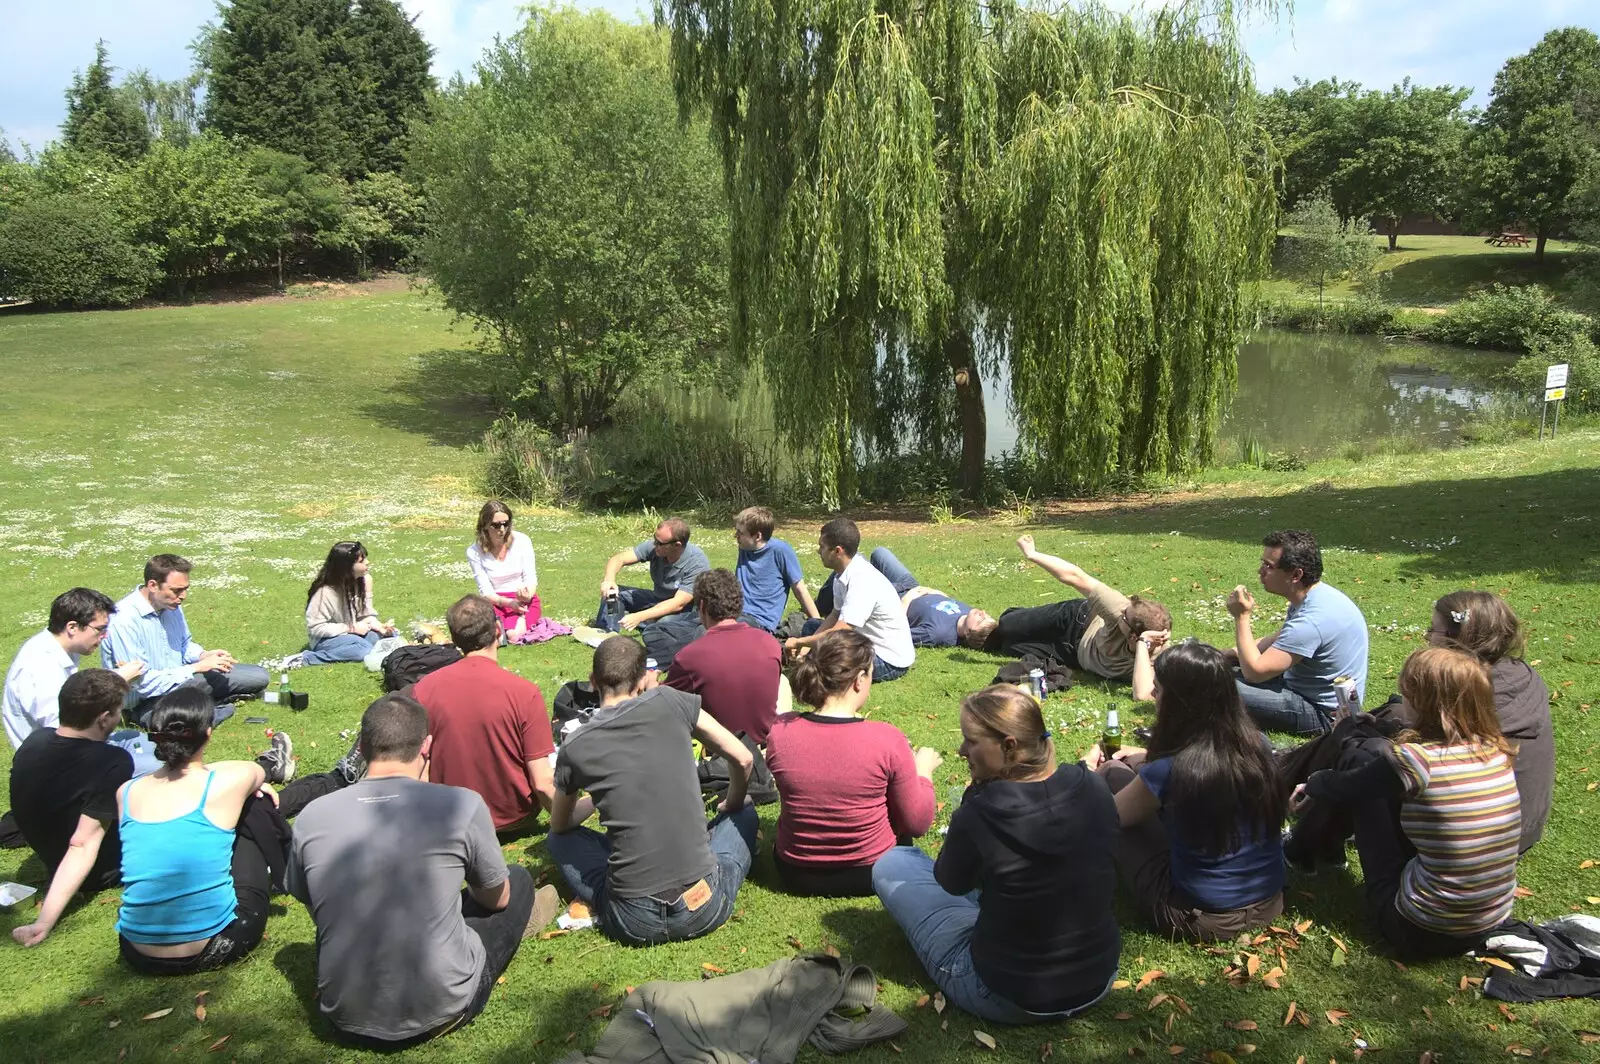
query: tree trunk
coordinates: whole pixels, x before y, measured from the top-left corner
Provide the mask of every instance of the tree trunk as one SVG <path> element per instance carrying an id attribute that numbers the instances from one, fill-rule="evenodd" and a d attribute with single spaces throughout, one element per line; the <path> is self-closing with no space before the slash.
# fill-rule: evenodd
<path id="1" fill-rule="evenodd" d="M 1388 219 L 1387 231 L 1388 241 L 1388 250 L 1393 253 L 1397 248 L 1397 239 L 1399 234 L 1400 222 L 1399 217 Z"/>
<path id="2" fill-rule="evenodd" d="M 281 245 L 277 248 L 277 288 L 280 292 L 284 290 L 283 261 L 283 251 Z"/>
<path id="3" fill-rule="evenodd" d="M 1544 256 L 1547 238 L 1547 234 L 1541 231 L 1536 234 L 1536 238 L 1534 254 L 1534 261 L 1536 265 L 1542 265 Z"/>
<path id="4" fill-rule="evenodd" d="M 974 344 L 970 330 L 959 326 L 947 334 L 943 344 L 945 357 L 952 371 L 956 392 L 962 435 L 959 491 L 968 499 L 975 500 L 981 496 L 984 482 L 987 425 L 981 375 L 976 361 Z"/>

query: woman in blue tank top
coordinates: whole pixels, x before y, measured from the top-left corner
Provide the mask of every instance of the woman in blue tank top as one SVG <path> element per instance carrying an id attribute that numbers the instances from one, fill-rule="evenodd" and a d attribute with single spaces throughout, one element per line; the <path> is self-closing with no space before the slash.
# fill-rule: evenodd
<path id="1" fill-rule="evenodd" d="M 206 765 L 202 755 L 211 735 L 214 705 L 207 691 L 182 686 L 162 697 L 149 718 L 150 735 L 163 768 L 125 784 L 118 792 L 123 897 L 117 923 L 121 955 L 132 968 L 152 974 L 185 974 L 212 969 L 244 957 L 262 938 L 275 869 L 280 880 L 289 829 L 277 811 L 261 764 L 237 760 Z"/>

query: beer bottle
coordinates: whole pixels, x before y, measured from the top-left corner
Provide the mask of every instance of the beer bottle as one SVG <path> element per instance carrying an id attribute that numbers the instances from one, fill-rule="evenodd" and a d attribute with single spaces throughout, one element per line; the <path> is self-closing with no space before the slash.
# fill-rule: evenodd
<path id="1" fill-rule="evenodd" d="M 1108 759 L 1120 751 L 1122 732 L 1119 719 L 1119 710 L 1114 707 L 1108 707 L 1106 714 L 1106 723 L 1101 739 L 1101 747 L 1104 757 Z"/>

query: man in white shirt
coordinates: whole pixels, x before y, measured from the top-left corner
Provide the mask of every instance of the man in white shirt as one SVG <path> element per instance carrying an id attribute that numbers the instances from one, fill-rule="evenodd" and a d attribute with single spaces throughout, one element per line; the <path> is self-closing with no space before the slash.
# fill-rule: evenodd
<path id="1" fill-rule="evenodd" d="M 821 527 L 818 550 L 823 564 L 834 573 L 835 608 L 819 624 L 808 621 L 806 635 L 786 640 L 785 649 L 792 658 L 802 656 L 826 632 L 835 628 L 856 630 L 873 642 L 875 653 L 873 682 L 884 682 L 904 676 L 915 661 L 915 651 L 906 614 L 894 585 L 865 558 L 859 556 L 860 534 L 854 521 L 838 517 Z"/>
<path id="2" fill-rule="evenodd" d="M 52 602 L 47 628 L 23 643 L 7 672 L 0 710 L 8 739 L 15 750 L 34 731 L 59 726 L 59 692 L 66 679 L 78 671 L 80 657 L 98 650 L 115 608 L 111 599 L 99 591 L 79 587 L 63 593 Z M 134 759 L 135 775 L 159 768 L 148 738 L 131 729 L 112 733 L 110 743 L 127 749 Z M 114 671 L 130 684 L 145 671 L 143 661 L 135 660 L 122 663 Z"/>

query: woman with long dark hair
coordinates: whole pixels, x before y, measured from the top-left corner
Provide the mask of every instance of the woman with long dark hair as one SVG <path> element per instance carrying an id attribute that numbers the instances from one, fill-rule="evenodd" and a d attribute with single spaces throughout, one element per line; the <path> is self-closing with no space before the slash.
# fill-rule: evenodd
<path id="1" fill-rule="evenodd" d="M 466 554 L 480 593 L 492 601 L 508 641 L 512 643 L 524 642 L 530 630 L 542 617 L 542 606 L 537 593 L 538 584 L 535 553 L 529 536 L 512 528 L 514 517 L 509 507 L 499 500 L 489 500 L 483 504 L 477 521 L 475 541 L 467 548 Z"/>
<path id="2" fill-rule="evenodd" d="M 1514 769 L 1521 810 L 1521 834 L 1518 852 L 1525 852 L 1540 839 L 1552 805 L 1555 761 L 1549 691 L 1541 676 L 1523 659 L 1524 635 L 1519 618 L 1504 600 L 1488 591 L 1464 590 L 1445 595 L 1434 604 L 1428 636 L 1429 644 L 1460 650 L 1477 658 L 1490 672 L 1496 715 L 1503 737 L 1517 746 Z"/>
<path id="3" fill-rule="evenodd" d="M 1510 915 L 1514 900 L 1521 825 L 1520 804 L 1512 763 L 1516 748 L 1500 733 L 1490 672 L 1475 656 L 1451 648 L 1431 647 L 1412 653 L 1401 670 L 1399 688 L 1415 730 L 1404 732 L 1377 757 L 1357 769 L 1316 771 L 1295 793 L 1291 809 L 1299 813 L 1308 802 L 1337 802 L 1351 805 L 1371 922 L 1401 957 L 1454 956 L 1475 948 Z"/>
<path id="4" fill-rule="evenodd" d="M 973 779 L 951 821 L 944 846 L 936 862 L 916 847 L 895 847 L 878 860 L 873 869 L 873 884 L 888 913 L 901 925 L 926 972 L 952 1003 L 983 1019 L 1014 1024 L 1047 1022 L 1072 1015 L 1093 1005 L 1109 991 L 1118 967 L 1120 936 L 1113 912 L 1116 875 L 1112 854 L 1117 832 L 1115 803 L 1104 781 L 1080 762 L 1059 765 L 1038 702 L 1015 686 L 998 684 L 965 697 L 961 709 L 962 752 Z"/>
<path id="5" fill-rule="evenodd" d="M 826 633 L 792 672 L 795 700 L 811 708 L 811 712 L 781 714 L 768 732 L 766 758 L 782 799 L 773 859 L 785 891 L 834 897 L 873 895 L 872 865 L 901 839 L 912 839 L 929 831 L 937 805 L 930 775 L 943 762 L 935 750 L 923 747 L 913 753 L 905 734 L 889 723 L 865 719 L 862 710 L 871 694 L 874 648 L 872 642 L 858 631 L 838 630 Z"/>
<path id="6" fill-rule="evenodd" d="M 379 621 L 373 602 L 372 581 L 366 549 L 359 541 L 342 541 L 333 545 L 316 577 L 308 588 L 306 614 L 309 649 L 302 653 L 300 663 L 306 665 L 362 661 L 380 639 L 395 634 L 395 627 Z"/>
<path id="7" fill-rule="evenodd" d="M 1280 836 L 1288 799 L 1266 740 L 1245 711 L 1228 659 L 1215 647 L 1188 638 L 1168 648 L 1154 663 L 1155 722 L 1148 752 L 1131 747 L 1101 764 L 1098 746 L 1089 756 L 1114 793 L 1121 828 L 1116 849 L 1117 869 L 1145 919 L 1163 934 L 1198 941 L 1221 940 L 1269 924 L 1283 909 L 1284 864 Z"/>
<path id="8" fill-rule="evenodd" d="M 279 813 L 261 764 L 250 761 L 205 762 L 203 754 L 212 733 L 213 701 L 206 691 L 181 686 L 161 698 L 149 717 L 150 736 L 163 767 L 123 785 L 118 791 L 122 902 L 116 925 L 122 959 L 135 969 L 150 974 L 188 974 L 215 968 L 243 958 L 262 938 L 271 894 L 281 890 L 290 830 Z"/>

